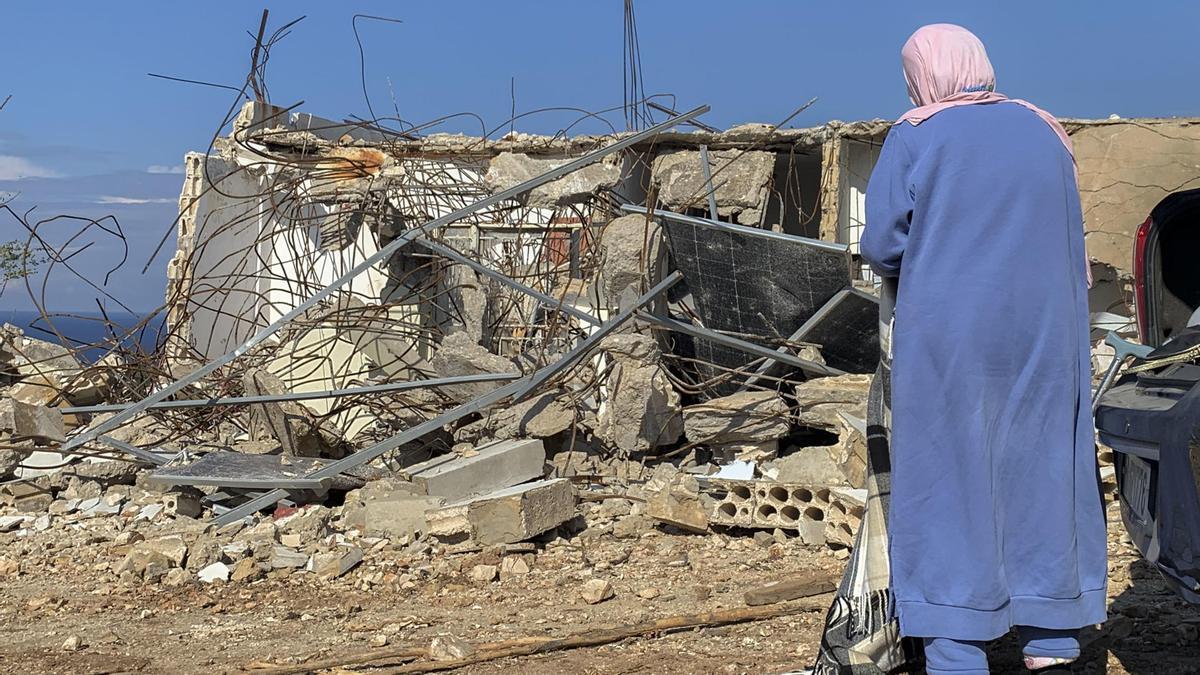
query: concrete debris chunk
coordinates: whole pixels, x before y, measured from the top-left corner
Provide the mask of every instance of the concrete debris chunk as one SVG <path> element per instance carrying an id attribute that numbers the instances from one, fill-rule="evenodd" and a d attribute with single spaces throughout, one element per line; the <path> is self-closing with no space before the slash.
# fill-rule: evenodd
<path id="1" fill-rule="evenodd" d="M 236 583 L 246 581 L 251 581 L 262 576 L 264 572 L 257 561 L 252 558 L 243 558 L 233 565 L 230 575 L 230 580 Z"/>
<path id="2" fill-rule="evenodd" d="M 199 495 L 189 492 L 172 492 L 164 495 L 163 500 L 164 512 L 172 516 L 179 516 L 191 518 L 198 518 L 203 512 L 203 507 Z"/>
<path id="3" fill-rule="evenodd" d="M 660 364 L 661 353 L 655 340 L 647 335 L 631 333 L 612 335 L 605 340 L 601 348 L 616 362 L 608 377 L 608 397 L 598 419 L 597 435 L 608 445 L 623 453 L 645 452 L 659 446 L 675 443 L 684 429 L 680 412 L 680 397 L 671 384 Z"/>
<path id="4" fill-rule="evenodd" d="M 479 583 L 490 583 L 494 581 L 498 578 L 499 570 L 497 566 L 493 565 L 484 565 L 480 564 L 473 567 L 470 575 L 472 580 Z"/>
<path id="5" fill-rule="evenodd" d="M 427 515 L 431 535 L 452 542 L 470 540 L 483 545 L 515 543 L 537 536 L 571 519 L 575 514 L 575 493 L 568 479 L 550 479 L 511 487 L 431 511 Z"/>
<path id="6" fill-rule="evenodd" d="M 313 555 L 309 563 L 310 571 L 314 572 L 318 577 L 325 579 L 337 578 L 347 573 L 363 561 L 364 555 L 362 549 L 356 546 L 339 546 L 328 552 L 319 552 Z"/>
<path id="7" fill-rule="evenodd" d="M 269 565 L 273 569 L 298 569 L 306 566 L 309 559 L 308 555 L 291 548 L 285 547 L 280 545 L 272 546 Z"/>
<path id="8" fill-rule="evenodd" d="M 508 578 L 514 576 L 522 576 L 530 573 L 531 569 L 524 556 L 507 556 L 501 559 L 500 572 L 502 578 Z"/>
<path id="9" fill-rule="evenodd" d="M 613 161 L 605 161 L 584 167 L 556 180 L 539 186 L 519 198 L 527 205 L 548 208 L 586 202 L 602 189 L 615 187 L 622 178 L 622 167 Z M 526 154 L 503 152 L 492 159 L 485 177 L 485 183 L 492 192 L 508 189 L 566 163 L 567 159 L 532 157 Z"/>
<path id="10" fill-rule="evenodd" d="M 135 546 L 142 550 L 152 551 L 161 555 L 169 562 L 172 567 L 183 567 L 188 554 L 188 546 L 181 536 L 171 535 L 141 542 Z"/>
<path id="11" fill-rule="evenodd" d="M 776 163 L 776 154 L 764 151 L 718 150 L 708 152 L 711 173 L 721 172 L 714 179 L 718 215 L 725 217 L 734 216 L 737 222 L 746 225 L 758 225 L 762 218 Z M 667 209 L 679 211 L 686 207 L 706 206 L 707 187 L 699 151 L 679 150 L 659 154 L 653 161 L 651 170 L 652 180 L 659 185 L 658 199 Z"/>
<path id="12" fill-rule="evenodd" d="M 20 330 L 5 323 L 5 330 L 0 332 L 0 351 L 5 352 L 5 359 L 18 374 L 25 377 L 40 375 L 56 376 L 59 381 L 69 380 L 79 373 L 80 366 L 70 350 L 62 346 L 23 335 Z"/>
<path id="13" fill-rule="evenodd" d="M 639 214 L 631 214 L 611 220 L 602 230 L 599 243 L 600 255 L 600 280 L 603 300 L 611 307 L 620 307 L 633 301 L 642 293 L 643 287 L 658 280 L 661 274 L 663 250 L 662 243 L 663 234 L 657 222 Z"/>
<path id="14" fill-rule="evenodd" d="M 686 437 L 690 442 L 716 444 L 753 443 L 776 440 L 786 435 L 790 428 L 787 403 L 778 395 L 769 391 L 747 391 L 711 400 L 684 408 L 683 420 Z"/>
<path id="15" fill-rule="evenodd" d="M 694 476 L 684 473 L 679 473 L 668 483 L 659 490 L 651 495 L 646 504 L 646 515 L 658 521 L 697 533 L 705 533 L 708 529 L 709 521 L 705 506 L 702 502 L 698 482 Z"/>
<path id="16" fill-rule="evenodd" d="M 57 409 L 27 404 L 10 398 L 0 400 L 0 431 L 14 439 L 30 439 L 40 445 L 65 442 L 65 428 L 62 415 Z"/>
<path id="17" fill-rule="evenodd" d="M 426 495 L 457 499 L 487 493 L 528 481 L 543 476 L 546 457 L 545 449 L 541 440 L 535 439 L 501 441 L 478 447 L 468 456 L 444 455 L 410 467 L 405 472 L 416 486 Z"/>
<path id="18" fill-rule="evenodd" d="M 445 498 L 416 494 L 418 487 L 410 483 L 388 479 L 369 482 L 365 487 L 346 494 L 343 510 L 343 520 L 346 526 L 357 530 L 366 536 L 396 539 L 411 537 L 428 530 L 425 511 L 445 505 Z"/>
<path id="19" fill-rule="evenodd" d="M 785 483 L 834 486 L 849 485 L 849 480 L 838 463 L 830 453 L 830 448 L 825 446 L 815 446 L 798 448 L 790 454 L 779 458 L 772 463 L 775 471 L 771 477 L 780 482 Z"/>
<path id="20" fill-rule="evenodd" d="M 337 436 L 322 429 L 311 410 L 297 401 L 275 401 L 250 404 L 250 434 L 252 440 L 272 439 L 279 443 L 284 455 L 303 457 L 320 457 L 332 454 L 332 449 L 341 445 Z M 247 396 L 277 396 L 285 393 L 286 389 L 281 379 L 266 370 L 254 369 L 247 372 L 243 378 L 243 385 Z"/>
<path id="21" fill-rule="evenodd" d="M 592 605 L 598 604 L 615 597 L 615 590 L 612 585 L 607 579 L 594 578 L 587 581 L 582 585 L 581 596 L 586 603 Z"/>
<path id="22" fill-rule="evenodd" d="M 476 340 L 464 332 L 446 335 L 430 362 L 430 366 L 442 377 L 450 377 L 485 374 L 513 373 L 518 371 L 516 365 L 510 360 L 492 353 L 478 344 Z M 485 381 L 440 387 L 440 391 L 459 403 L 465 403 L 502 386 L 504 382 L 494 381 Z"/>

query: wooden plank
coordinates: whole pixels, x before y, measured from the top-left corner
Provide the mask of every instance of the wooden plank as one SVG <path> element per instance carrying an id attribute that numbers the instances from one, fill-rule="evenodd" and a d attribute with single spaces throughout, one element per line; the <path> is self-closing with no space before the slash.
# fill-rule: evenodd
<path id="1" fill-rule="evenodd" d="M 826 576 L 813 574 L 797 578 L 793 578 L 771 582 L 762 587 L 746 591 L 744 598 L 746 605 L 751 606 L 767 605 L 820 595 L 831 592 L 837 588 L 834 581 Z"/>

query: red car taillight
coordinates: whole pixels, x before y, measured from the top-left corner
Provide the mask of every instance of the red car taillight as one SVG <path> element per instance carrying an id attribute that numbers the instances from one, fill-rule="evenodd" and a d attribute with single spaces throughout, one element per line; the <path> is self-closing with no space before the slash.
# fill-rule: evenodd
<path id="1" fill-rule="evenodd" d="M 1147 249 L 1153 222 L 1149 216 L 1138 228 L 1135 239 L 1133 267 L 1134 273 L 1134 302 L 1140 341 L 1144 344 L 1149 344 L 1149 298 L 1147 294 L 1149 283 L 1147 276 Z"/>

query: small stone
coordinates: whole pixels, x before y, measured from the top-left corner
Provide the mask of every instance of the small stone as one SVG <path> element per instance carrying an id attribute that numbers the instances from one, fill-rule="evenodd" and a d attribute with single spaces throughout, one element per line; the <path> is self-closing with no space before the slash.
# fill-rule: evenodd
<path id="1" fill-rule="evenodd" d="M 371 648 L 380 648 L 388 645 L 390 639 L 388 635 L 380 633 L 373 636 L 368 643 Z"/>
<path id="2" fill-rule="evenodd" d="M 14 559 L 4 556 L 0 556 L 0 577 L 15 576 L 19 574 L 19 563 Z"/>
<path id="3" fill-rule="evenodd" d="M 284 546 L 292 548 L 300 548 L 304 543 L 301 535 L 294 533 L 280 535 L 280 543 Z"/>
<path id="4" fill-rule="evenodd" d="M 652 600 L 659 597 L 661 593 L 660 589 L 650 587 L 639 590 L 637 596 L 645 600 Z"/>
<path id="5" fill-rule="evenodd" d="M 449 661 L 465 659 L 476 652 L 475 647 L 468 642 L 455 636 L 449 635 L 432 638 L 429 650 L 429 657 L 436 661 Z"/>
<path id="6" fill-rule="evenodd" d="M 287 547 L 277 545 L 272 547 L 269 564 L 272 569 L 287 569 L 302 568 L 306 566 L 310 557 L 303 553 Z"/>
<path id="7" fill-rule="evenodd" d="M 615 597 L 615 591 L 611 583 L 605 579 L 591 579 L 583 584 L 581 592 L 582 598 L 586 603 L 594 605 Z"/>
<path id="8" fill-rule="evenodd" d="M 331 552 L 314 554 L 310 561 L 310 569 L 322 578 L 330 579 L 342 576 L 363 561 L 362 549 L 355 547 L 340 546 Z"/>
<path id="9" fill-rule="evenodd" d="M 189 575 L 183 568 L 172 568 L 163 575 L 163 583 L 168 586 L 177 587 L 187 584 L 190 579 Z M 147 571 L 147 576 L 150 576 L 151 572 Z"/>
<path id="10" fill-rule="evenodd" d="M 51 528 L 52 522 L 52 517 L 48 514 L 43 514 L 35 519 L 33 523 L 33 529 L 39 532 L 43 532 Z"/>
<path id="11" fill-rule="evenodd" d="M 213 583 L 217 581 L 229 581 L 231 569 L 222 562 L 215 562 L 205 567 L 199 571 L 198 576 L 200 580 L 205 583 Z"/>
<path id="12" fill-rule="evenodd" d="M 71 635 L 63 642 L 61 649 L 64 651 L 73 652 L 78 651 L 85 646 L 81 637 L 75 635 Z"/>
<path id="13" fill-rule="evenodd" d="M 188 554 L 188 547 L 183 538 L 177 535 L 172 535 L 142 542 L 138 546 L 143 549 L 156 552 L 162 555 L 170 562 L 172 567 L 182 567 Z"/>
<path id="14" fill-rule="evenodd" d="M 528 563 L 523 556 L 506 556 L 501 560 L 500 571 L 502 577 L 507 578 L 513 576 L 527 575 L 531 571 Z"/>
<path id="15" fill-rule="evenodd" d="M 230 575 L 230 579 L 234 582 L 251 581 L 260 577 L 263 575 L 263 571 L 259 566 L 256 560 L 252 558 L 243 558 L 235 564 Z"/>
<path id="16" fill-rule="evenodd" d="M 766 548 L 777 542 L 770 533 L 760 530 L 754 532 L 753 537 L 755 543 L 764 548 Z"/>
<path id="17" fill-rule="evenodd" d="M 499 571 L 496 565 L 476 565 L 471 571 L 470 576 L 472 580 L 481 583 L 490 583 L 496 579 Z"/>
<path id="18" fill-rule="evenodd" d="M 119 546 L 127 546 L 139 542 L 144 541 L 145 537 L 140 532 L 132 530 L 128 530 L 118 534 L 114 539 L 114 543 Z"/>
<path id="19" fill-rule="evenodd" d="M 164 504 L 151 504 L 142 508 L 136 517 L 137 520 L 144 520 L 151 521 L 157 518 L 164 510 Z"/>

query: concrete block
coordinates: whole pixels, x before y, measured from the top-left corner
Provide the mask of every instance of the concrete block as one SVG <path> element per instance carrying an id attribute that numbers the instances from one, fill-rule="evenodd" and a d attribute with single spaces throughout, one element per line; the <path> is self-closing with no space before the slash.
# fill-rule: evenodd
<path id="1" fill-rule="evenodd" d="M 310 569 L 320 577 L 328 579 L 340 577 L 363 561 L 363 552 L 361 548 L 355 547 L 337 547 L 333 551 L 314 554 L 308 564 Z"/>
<path id="2" fill-rule="evenodd" d="M 345 522 L 352 528 L 356 529 L 365 536 L 398 539 L 427 531 L 426 511 L 443 506 L 447 502 L 444 498 L 419 495 L 398 494 L 382 496 L 347 505 L 344 509 Z"/>
<path id="3" fill-rule="evenodd" d="M 514 439 L 494 443 L 477 448 L 471 456 L 441 456 L 410 467 L 406 472 L 421 491 L 428 495 L 457 499 L 488 493 L 543 476 L 546 457 L 543 441 L 536 439 Z"/>
<path id="4" fill-rule="evenodd" d="M 667 486 L 651 495 L 646 504 L 646 515 L 654 519 L 692 532 L 703 533 L 708 531 L 709 520 L 700 496 L 698 483 L 695 477 L 688 474 L 679 473 Z"/>
<path id="5" fill-rule="evenodd" d="M 15 439 L 27 438 L 43 444 L 50 442 L 57 443 L 65 442 L 65 428 L 61 413 L 56 409 L 27 404 L 10 398 L 0 401 L 0 432 L 6 432 Z"/>
<path id="6" fill-rule="evenodd" d="M 575 514 L 575 493 L 568 479 L 550 479 L 511 487 L 431 511 L 427 515 L 430 534 L 442 539 L 452 541 L 472 540 L 483 545 L 515 543 L 537 536 L 571 519 Z"/>
<path id="7" fill-rule="evenodd" d="M 683 409 L 684 432 L 689 441 L 719 445 L 775 440 L 787 434 L 790 428 L 789 410 L 785 401 L 777 393 L 766 391 L 748 391 L 710 400 L 699 404 L 688 406 Z"/>

